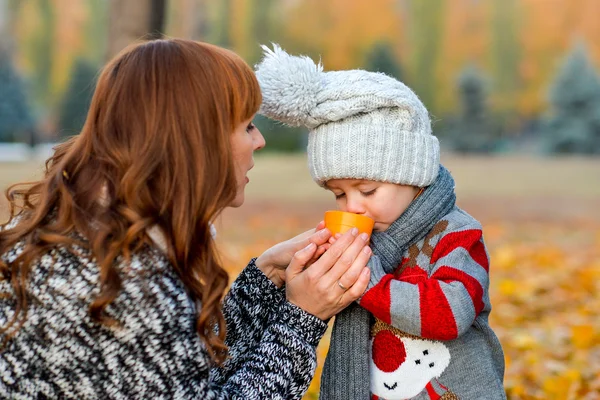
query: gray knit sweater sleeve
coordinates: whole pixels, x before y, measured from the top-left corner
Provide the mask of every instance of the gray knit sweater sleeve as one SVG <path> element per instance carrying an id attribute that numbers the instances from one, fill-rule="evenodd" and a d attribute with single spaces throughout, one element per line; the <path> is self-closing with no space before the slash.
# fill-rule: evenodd
<path id="1" fill-rule="evenodd" d="M 32 271 L 28 315 L 25 324 L 0 352 L 0 398 L 39 399 L 287 399 L 300 398 L 308 386 L 316 365 L 315 347 L 327 327 L 323 322 L 290 304 L 275 287 L 269 287 L 267 278 L 252 264 L 247 267 L 235 283 L 224 305 L 225 319 L 232 330 L 226 341 L 231 347 L 231 357 L 219 371 L 212 368 L 205 348 L 195 330 L 196 307 L 187 294 L 182 283 L 164 258 L 156 251 L 135 255 L 125 270 L 126 278 L 119 296 L 108 308 L 108 313 L 120 322 L 120 328 L 110 328 L 95 323 L 89 318 L 88 305 L 98 292 L 98 272 L 96 264 L 84 254 L 75 256 L 65 251 L 54 251 L 42 258 Z M 14 314 L 14 300 L 3 297 L 0 301 L 0 324 L 4 325 Z M 5 280 L 0 282 L 0 291 L 10 293 L 11 289 Z"/>
<path id="2" fill-rule="evenodd" d="M 218 384 L 228 385 L 232 384 L 245 390 L 241 398 L 300 399 L 310 384 L 316 367 L 316 356 L 315 349 L 328 326 L 321 320 L 303 311 L 285 300 L 284 289 L 278 288 L 257 268 L 253 259 L 234 283 L 225 299 L 223 308 L 227 324 L 227 336 L 226 343 L 229 347 L 229 358 L 223 366 L 212 370 L 211 379 Z"/>

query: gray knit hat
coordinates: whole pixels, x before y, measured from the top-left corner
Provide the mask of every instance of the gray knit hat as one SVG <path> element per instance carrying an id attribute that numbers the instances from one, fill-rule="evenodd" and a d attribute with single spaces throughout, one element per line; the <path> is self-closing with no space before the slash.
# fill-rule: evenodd
<path id="1" fill-rule="evenodd" d="M 255 69 L 264 99 L 259 113 L 291 126 L 306 126 L 309 130 L 308 150 L 309 168 L 313 179 L 321 185 L 331 179 L 363 179 L 424 187 L 429 185 L 436 179 L 439 169 L 439 141 L 432 135 L 429 114 L 415 93 L 404 84 L 384 74 L 358 70 L 324 72 L 321 63 L 316 64 L 307 56 L 290 56 L 275 44 L 273 51 L 263 45 L 264 57 Z"/>

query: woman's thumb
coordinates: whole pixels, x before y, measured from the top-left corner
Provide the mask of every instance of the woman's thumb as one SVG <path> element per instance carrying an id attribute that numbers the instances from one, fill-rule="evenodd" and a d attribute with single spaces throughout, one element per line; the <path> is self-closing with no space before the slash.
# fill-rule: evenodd
<path id="1" fill-rule="evenodd" d="M 286 271 L 287 277 L 292 278 L 302 272 L 304 268 L 312 258 L 317 248 L 315 244 L 311 242 L 307 246 L 300 250 L 295 253 Z M 288 280 L 286 277 L 286 281 Z"/>

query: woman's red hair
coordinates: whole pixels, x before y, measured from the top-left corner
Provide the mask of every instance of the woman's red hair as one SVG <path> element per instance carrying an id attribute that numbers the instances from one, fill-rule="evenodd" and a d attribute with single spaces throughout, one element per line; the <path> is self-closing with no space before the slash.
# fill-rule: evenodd
<path id="1" fill-rule="evenodd" d="M 226 355 L 225 326 L 220 304 L 228 282 L 228 275 L 222 267 L 208 225 L 236 197 L 236 185 L 230 138 L 235 126 L 255 115 L 261 102 L 260 90 L 252 69 L 235 53 L 209 44 L 177 39 L 169 39 L 141 43 L 126 49 L 105 66 L 99 77 L 88 115 L 81 133 L 56 148 L 55 153 L 46 163 L 46 174 L 40 182 L 15 185 L 6 190 L 10 208 L 10 221 L 0 233 L 0 254 L 5 254 L 18 243 L 24 243 L 24 251 L 13 261 L 0 260 L 0 278 L 10 282 L 16 302 L 14 317 L 0 331 L 6 340 L 15 335 L 27 317 L 27 293 L 28 277 L 37 260 L 54 246 L 79 244 L 88 248 L 95 257 L 99 268 L 101 291 L 89 308 L 94 320 L 108 324 L 115 323 L 104 313 L 105 309 L 120 293 L 122 282 L 115 260 L 119 255 L 127 259 L 149 242 L 148 229 L 156 225 L 162 230 L 166 239 L 169 259 L 194 301 L 202 305 L 197 317 L 197 330 L 215 362 L 222 362 Z M 76 239 L 79 235 L 86 239 L 81 243 Z"/>

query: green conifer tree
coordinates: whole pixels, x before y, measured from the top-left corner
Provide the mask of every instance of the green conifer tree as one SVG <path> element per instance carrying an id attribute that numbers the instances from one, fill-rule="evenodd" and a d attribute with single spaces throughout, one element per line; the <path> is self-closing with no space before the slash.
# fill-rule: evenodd
<path id="1" fill-rule="evenodd" d="M 393 52 L 392 46 L 388 43 L 384 42 L 379 42 L 373 46 L 373 47 L 366 57 L 366 69 L 370 71 L 381 72 L 402 81 L 403 77 L 402 70 Z"/>
<path id="2" fill-rule="evenodd" d="M 554 153 L 600 154 L 600 79 L 598 73 L 590 63 L 585 46 L 579 42 L 566 57 L 549 91 L 550 110 L 544 118 L 542 125 L 542 134 L 545 139 L 545 147 L 549 152 Z"/>
<path id="3" fill-rule="evenodd" d="M 450 137 L 454 150 L 461 152 L 488 152 L 493 151 L 497 137 L 494 127 L 492 125 L 487 102 L 487 88 L 484 76 L 477 68 L 471 65 L 464 68 L 458 79 L 458 88 L 461 107 L 461 111 L 459 116 L 452 125 Z"/>
<path id="4" fill-rule="evenodd" d="M 95 80 L 98 69 L 86 60 L 80 59 L 74 63 L 73 71 L 69 85 L 64 95 L 59 118 L 59 131 L 61 137 L 74 135 L 79 133 L 85 121 L 95 86 Z"/>
<path id="5" fill-rule="evenodd" d="M 4 51 L 0 51 L 0 142 L 30 141 L 29 140 L 35 128 L 35 122 L 27 101 L 25 87 L 22 79 L 14 67 L 11 59 L 8 53 Z"/>

